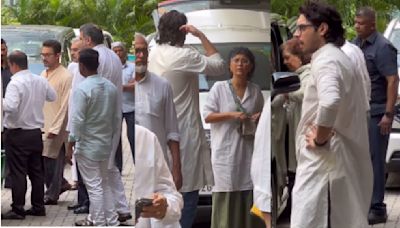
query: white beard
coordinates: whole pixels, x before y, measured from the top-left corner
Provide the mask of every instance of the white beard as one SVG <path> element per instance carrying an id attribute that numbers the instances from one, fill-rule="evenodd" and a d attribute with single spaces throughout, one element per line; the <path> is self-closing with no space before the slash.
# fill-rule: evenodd
<path id="1" fill-rule="evenodd" d="M 147 70 L 147 65 L 136 65 L 135 68 L 135 72 L 141 74 L 145 73 Z"/>

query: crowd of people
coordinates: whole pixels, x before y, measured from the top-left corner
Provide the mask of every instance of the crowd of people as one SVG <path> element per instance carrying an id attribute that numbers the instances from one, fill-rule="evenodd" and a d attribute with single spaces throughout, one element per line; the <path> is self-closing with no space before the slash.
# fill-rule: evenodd
<path id="1" fill-rule="evenodd" d="M 203 32 L 188 23 L 185 15 L 175 10 L 168 11 L 160 18 L 155 46 L 149 52 L 148 41 L 143 34 L 134 33 L 135 64 L 127 62 L 127 49 L 122 42 L 112 42 L 111 49 L 105 46 L 102 30 L 95 24 L 85 24 L 80 27 L 80 37 L 72 41 L 71 51 L 73 62 L 66 68 L 60 64 L 61 44 L 55 40 L 44 41 L 40 54 L 46 68 L 39 77 L 28 70 L 28 58 L 22 51 L 12 51 L 7 57 L 6 42 L 2 39 L 2 68 L 4 128 L 2 136 L 5 147 L 8 170 L 5 183 L 12 191 L 11 210 L 1 215 L 3 219 L 23 219 L 27 216 L 46 216 L 46 205 L 57 205 L 59 197 L 64 191 L 78 188 L 77 203 L 67 207 L 76 214 L 88 213 L 86 219 L 75 222 L 77 226 L 115 226 L 132 218 L 121 177 L 122 164 L 121 127 L 124 118 L 127 126 L 127 136 L 135 165 L 134 193 L 137 199 L 150 199 L 151 204 L 143 207 L 139 217 L 135 219 L 135 227 L 192 227 L 196 214 L 200 189 L 208 185 L 213 186 L 211 228 L 231 227 L 236 228 L 271 227 L 271 148 L 277 155 L 277 165 L 283 174 L 295 176 L 292 198 L 291 227 L 361 227 L 386 221 L 387 215 L 384 199 L 384 160 L 393 117 L 398 85 L 397 51 L 389 41 L 376 31 L 374 9 L 364 6 L 356 11 L 355 26 L 357 37 L 353 42 L 346 41 L 341 17 L 334 7 L 317 1 L 308 1 L 300 8 L 294 37 L 281 46 L 284 62 L 290 70 L 299 75 L 301 85 L 300 90 L 264 100 L 259 86 L 250 81 L 257 66 L 254 55 L 247 47 L 237 47 L 231 50 L 226 62 Z M 203 73 L 210 77 L 229 74 L 231 79 L 216 82 L 212 87 L 203 110 L 199 110 L 199 93 L 198 76 Z M 199 39 L 205 54 L 184 46 L 187 33 Z M 30 179 L 32 187 L 31 200 L 32 208 L 25 210 L 26 176 Z M 200 113 L 211 127 L 211 149 L 206 140 Z M 68 183 L 63 175 L 65 162 L 71 164 L 73 184 Z M 261 211 L 262 220 L 249 213 L 254 206 Z M 278 179 L 278 186 L 283 186 L 286 180 Z M 289 157 L 282 157 L 288 149 Z"/>

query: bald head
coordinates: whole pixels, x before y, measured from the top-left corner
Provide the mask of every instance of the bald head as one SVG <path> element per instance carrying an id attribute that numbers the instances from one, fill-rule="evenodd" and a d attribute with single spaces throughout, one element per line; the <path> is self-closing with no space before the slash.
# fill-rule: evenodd
<path id="1" fill-rule="evenodd" d="M 7 60 L 10 67 L 10 71 L 13 75 L 14 74 L 22 70 L 26 70 L 28 68 L 28 64 L 27 55 L 23 52 L 17 50 L 10 53 Z"/>

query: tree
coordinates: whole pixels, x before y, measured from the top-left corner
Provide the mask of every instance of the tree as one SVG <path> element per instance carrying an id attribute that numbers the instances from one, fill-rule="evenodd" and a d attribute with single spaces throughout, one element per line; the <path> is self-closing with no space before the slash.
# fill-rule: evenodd
<path id="1" fill-rule="evenodd" d="M 358 8 L 362 6 L 371 6 L 376 10 L 377 14 L 377 27 L 378 31 L 383 32 L 385 28 L 391 17 L 392 17 L 400 11 L 400 0 L 387 0 L 383 1 L 379 0 L 328 0 L 324 1 L 336 7 L 342 17 L 344 28 L 345 26 L 347 37 L 348 39 L 352 39 L 356 34 L 354 28 L 354 23 L 355 13 Z M 305 2 L 302 0 L 293 0 L 289 1 L 275 0 L 271 0 L 271 12 L 277 13 L 281 15 L 283 19 L 288 20 L 298 16 L 298 8 Z"/>

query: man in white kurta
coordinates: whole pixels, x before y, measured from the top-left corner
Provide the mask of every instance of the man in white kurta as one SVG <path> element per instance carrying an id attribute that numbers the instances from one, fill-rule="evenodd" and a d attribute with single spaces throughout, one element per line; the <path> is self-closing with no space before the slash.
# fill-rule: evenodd
<path id="1" fill-rule="evenodd" d="M 355 67 L 350 60 L 339 48 L 344 42 L 344 34 L 339 13 L 333 8 L 322 3 L 311 2 L 301 7 L 295 35 L 300 39 L 302 50 L 306 53 L 312 53 L 310 80 L 305 91 L 302 110 L 302 115 L 297 132 L 297 155 L 298 163 L 295 184 L 293 190 L 293 199 L 291 221 L 291 228 L 308 228 L 312 227 L 325 228 L 362 228 L 367 227 L 367 217 L 372 191 L 372 167 L 369 153 L 366 111 L 365 95 L 363 89 L 363 84 L 359 81 L 355 71 Z M 322 14 L 322 24 L 306 17 L 311 12 L 317 14 Z M 329 42 L 325 39 L 329 36 Z"/>
<path id="2" fill-rule="evenodd" d="M 136 115 L 135 120 L 137 124 L 147 128 L 156 134 L 163 150 L 164 156 L 172 173 L 173 178 L 177 189 L 180 189 L 182 185 L 182 177 L 179 146 L 179 134 L 177 116 L 173 99 L 173 95 L 171 86 L 167 80 L 147 71 L 148 53 L 148 46 L 144 36 L 140 34 L 135 34 L 135 51 L 136 57 L 135 62 L 136 66 L 135 79 L 135 99 Z"/>
<path id="3" fill-rule="evenodd" d="M 109 159 L 108 168 L 114 199 L 116 204 L 116 208 L 120 216 L 120 222 L 127 220 L 124 218 L 131 218 L 129 206 L 126 198 L 121 175 L 115 163 L 115 158 L 120 140 L 122 126 L 122 63 L 117 55 L 103 44 L 104 37 L 100 28 L 93 24 L 83 24 L 80 29 L 80 37 L 84 44 L 84 48 L 92 48 L 99 52 L 99 61 L 98 74 L 112 82 L 118 88 L 117 99 L 117 108 L 115 111 L 119 113 L 121 119 L 121 123 L 113 127 L 118 128 L 112 138 L 113 144 Z M 121 214 L 123 218 L 125 219 L 121 219 Z"/>
<path id="4" fill-rule="evenodd" d="M 271 180 L 271 100 L 269 99 L 265 102 L 262 113 L 260 117 L 255 135 L 254 144 L 254 149 L 252 158 L 251 169 L 251 178 L 253 182 L 253 195 L 254 205 L 263 213 L 264 219 L 267 225 L 267 228 L 271 228 L 271 205 L 272 201 Z"/>
<path id="5" fill-rule="evenodd" d="M 135 129 L 135 149 L 136 153 L 135 174 L 135 181 L 134 185 L 136 199 L 141 198 L 153 198 L 154 194 L 158 195 L 159 200 L 153 202 L 154 216 L 160 215 L 160 218 L 155 217 L 150 214 L 146 214 L 148 218 L 140 217 L 135 225 L 136 228 L 180 228 L 179 220 L 181 216 L 181 210 L 183 206 L 183 202 L 181 194 L 176 189 L 170 172 L 164 158 L 162 149 L 156 135 L 147 129 L 136 124 Z M 163 207 L 164 201 L 166 201 L 167 207 Z"/>
<path id="6" fill-rule="evenodd" d="M 185 15 L 175 11 L 171 11 L 161 16 L 159 27 L 164 24 L 166 29 L 171 21 L 179 18 L 182 22 L 182 26 L 172 28 L 167 31 L 160 31 L 160 38 L 165 39 L 164 32 L 180 34 L 179 40 L 159 42 L 150 52 L 148 69 L 149 71 L 167 79 L 171 83 L 178 119 L 180 138 L 180 146 L 183 180 L 183 184 L 180 191 L 184 193 L 184 198 L 185 204 L 182 215 L 182 228 L 191 227 L 193 222 L 197 205 L 199 189 L 206 185 L 212 185 L 213 181 L 209 148 L 207 144 L 199 110 L 199 90 L 198 77 L 199 73 L 203 73 L 209 76 L 217 75 L 221 75 L 225 73 L 225 66 L 223 60 L 215 48 L 201 31 L 190 25 L 186 25 L 187 21 Z M 190 48 L 183 47 L 185 36 L 187 32 L 192 34 L 200 39 L 207 55 L 203 55 L 196 51 Z"/>

